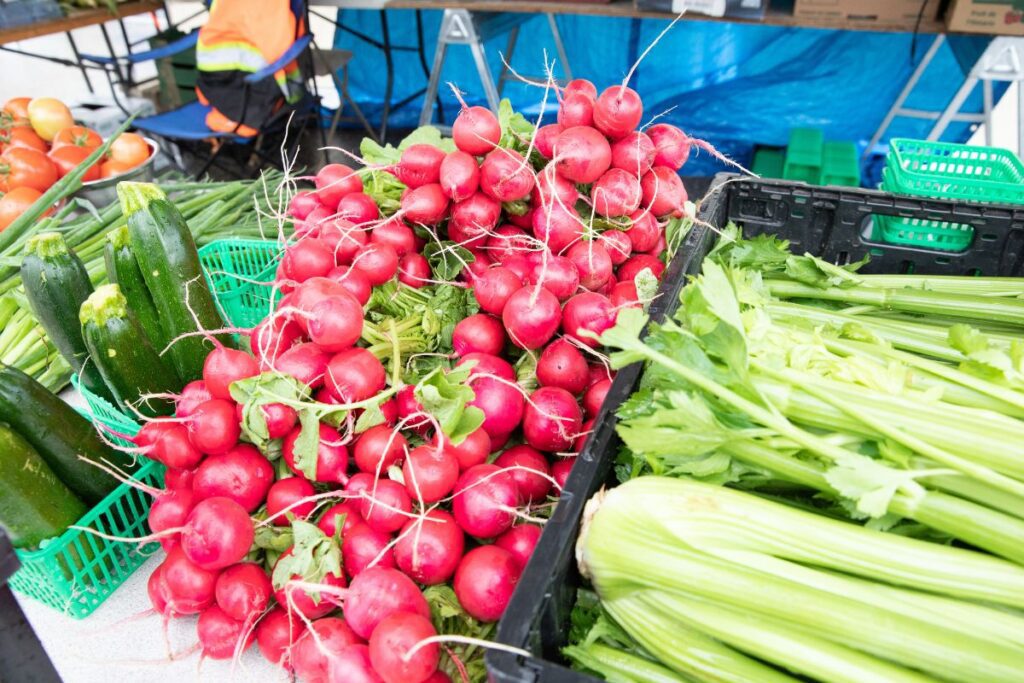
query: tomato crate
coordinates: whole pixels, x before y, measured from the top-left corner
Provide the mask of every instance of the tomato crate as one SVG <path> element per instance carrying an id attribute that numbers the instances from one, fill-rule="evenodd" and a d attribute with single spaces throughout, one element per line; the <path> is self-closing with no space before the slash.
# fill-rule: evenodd
<path id="1" fill-rule="evenodd" d="M 270 314 L 272 287 L 277 265 L 283 254 L 283 245 L 277 241 L 263 240 L 249 240 L 228 238 L 214 241 L 199 249 L 200 260 L 218 307 L 226 321 L 232 326 L 242 328 L 252 328 Z"/>
<path id="2" fill-rule="evenodd" d="M 955 275 L 1024 276 L 1024 206 L 980 204 L 902 196 L 875 190 L 840 187 L 819 187 L 791 181 L 744 178 L 730 174 L 720 174 L 699 206 L 699 222 L 693 227 L 664 273 L 660 289 L 649 310 L 652 322 L 663 320 L 675 310 L 688 277 L 699 274 L 703 260 L 715 244 L 717 231 L 731 221 L 742 227 L 745 235 L 774 234 L 791 242 L 794 253 L 808 252 L 842 266 L 870 255 L 871 259 L 861 272 Z M 639 363 L 620 369 L 594 423 L 593 430 L 577 461 L 498 627 L 497 642 L 530 653 L 530 657 L 508 651 L 490 650 L 485 655 L 492 683 L 600 683 L 595 677 L 572 669 L 561 653 L 570 629 L 570 616 L 582 581 L 576 565 L 575 546 L 585 503 L 600 489 L 617 485 L 613 468 L 621 443 L 616 431 L 618 407 L 637 390 L 643 370 Z M 875 216 L 904 218 L 910 220 L 943 220 L 972 226 L 978 238 L 965 250 L 953 253 L 911 245 L 891 245 L 872 237 Z"/>
<path id="3" fill-rule="evenodd" d="M 21 567 L 10 579 L 9 584 L 15 591 L 35 599 L 76 619 L 86 618 L 159 548 L 158 542 L 144 543 L 107 540 L 87 531 L 70 528 L 60 536 L 43 542 L 39 550 L 16 550 Z M 149 494 L 128 483 L 122 483 L 79 520 L 75 526 L 91 529 L 107 535 L 130 538 L 139 538 L 149 534 L 147 521 L 152 499 Z M 143 486 L 161 488 L 163 481 L 164 467 L 157 462 L 146 462 L 132 477 Z M 120 445 L 132 446 L 130 442 L 114 437 Z M 87 411 L 82 411 L 86 419 L 91 418 Z"/>

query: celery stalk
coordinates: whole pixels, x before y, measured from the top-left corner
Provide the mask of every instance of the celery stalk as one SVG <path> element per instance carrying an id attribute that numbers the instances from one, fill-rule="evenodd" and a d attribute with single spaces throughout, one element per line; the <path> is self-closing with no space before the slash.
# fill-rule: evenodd
<path id="1" fill-rule="evenodd" d="M 565 655 L 586 668 L 599 673 L 608 683 L 687 683 L 690 679 L 681 677 L 664 667 L 643 657 L 598 643 L 588 645 L 570 646 L 563 649 Z"/>

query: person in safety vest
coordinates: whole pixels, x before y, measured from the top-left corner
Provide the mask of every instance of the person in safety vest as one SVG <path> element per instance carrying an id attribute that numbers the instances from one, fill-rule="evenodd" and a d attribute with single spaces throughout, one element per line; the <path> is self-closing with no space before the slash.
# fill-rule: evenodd
<path id="1" fill-rule="evenodd" d="M 211 130 L 249 137 L 257 135 L 259 127 L 284 105 L 298 101 L 304 93 L 302 78 L 295 61 L 272 76 L 252 84 L 245 84 L 243 79 L 278 59 L 305 32 L 304 17 L 295 14 L 291 0 L 215 0 L 211 3 L 208 22 L 200 28 L 196 52 L 198 75 L 196 90 L 200 101 L 213 107 L 205 119 Z"/>

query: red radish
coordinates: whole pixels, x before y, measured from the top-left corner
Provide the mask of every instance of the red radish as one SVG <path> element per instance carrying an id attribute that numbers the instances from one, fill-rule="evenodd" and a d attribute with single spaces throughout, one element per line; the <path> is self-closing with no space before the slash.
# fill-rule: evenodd
<path id="1" fill-rule="evenodd" d="M 574 263 L 566 257 L 549 254 L 539 259 L 537 264 L 530 273 L 527 279 L 527 283 L 532 285 L 538 283 L 553 294 L 561 301 L 566 300 L 578 290 L 580 282 L 579 272 Z"/>
<path id="2" fill-rule="evenodd" d="M 565 255 L 576 267 L 580 275 L 580 286 L 586 289 L 595 290 L 603 286 L 613 274 L 613 266 L 611 258 L 606 249 L 599 242 L 587 241 L 580 241 L 570 247 Z"/>
<path id="3" fill-rule="evenodd" d="M 254 528 L 248 513 L 241 505 L 226 497 L 213 497 L 198 502 L 193 508 L 181 533 L 180 545 L 189 560 L 205 570 L 218 570 L 240 561 L 248 552 L 254 540 Z"/>
<path id="4" fill-rule="evenodd" d="M 287 669 L 291 669 L 290 654 L 293 646 L 307 630 L 304 624 L 300 619 L 294 619 L 281 606 L 275 606 L 260 620 L 256 627 L 255 632 L 257 643 L 262 654 L 267 661 Z"/>
<path id="5" fill-rule="evenodd" d="M 176 406 L 175 415 L 179 417 L 189 417 L 198 405 L 214 397 L 210 393 L 205 383 L 201 380 L 196 380 L 185 385 L 180 394 L 176 402 Z"/>
<path id="6" fill-rule="evenodd" d="M 296 411 L 291 407 L 281 403 L 272 403 L 259 406 L 267 425 L 268 435 L 270 439 L 277 439 L 285 437 L 291 430 L 297 422 L 298 418 Z"/>
<path id="7" fill-rule="evenodd" d="M 499 355 L 504 348 L 506 341 L 505 331 L 500 320 L 487 314 L 474 314 L 460 321 L 454 328 L 452 338 L 453 349 L 456 355 L 462 356 L 468 353 L 477 352 L 493 355 Z"/>
<path id="8" fill-rule="evenodd" d="M 454 573 L 463 553 L 465 540 L 463 532 L 451 514 L 439 509 L 431 509 L 424 516 L 410 521 L 403 528 L 394 549 L 395 559 L 399 568 L 407 575 L 418 583 L 425 585 L 433 585 L 447 582 Z"/>
<path id="9" fill-rule="evenodd" d="M 482 156 L 488 153 L 499 143 L 501 136 L 501 129 L 497 117 L 487 108 L 479 106 L 464 107 L 455 120 L 452 129 L 452 136 L 455 144 L 458 149 L 474 156 Z"/>
<path id="10" fill-rule="evenodd" d="M 394 171 L 397 178 L 408 187 L 415 188 L 438 182 L 441 164 L 445 157 L 444 151 L 432 145 L 426 144 L 413 144 L 403 151 L 399 162 Z"/>
<path id="11" fill-rule="evenodd" d="M 415 448 L 409 452 L 402 469 L 406 491 L 412 499 L 427 504 L 438 502 L 451 492 L 459 476 L 459 463 L 455 454 L 443 447 L 424 445 Z"/>
<path id="12" fill-rule="evenodd" d="M 199 616 L 197 623 L 197 633 L 203 656 L 213 659 L 231 659 L 237 651 L 241 652 L 247 649 L 253 643 L 253 635 L 249 630 L 249 626 L 229 616 L 218 605 L 212 605 L 203 611 Z"/>
<path id="13" fill-rule="evenodd" d="M 591 126 L 593 122 L 593 110 L 595 102 L 593 98 L 581 93 L 572 93 L 563 97 L 557 113 L 557 123 L 564 128 L 579 126 Z"/>
<path id="14" fill-rule="evenodd" d="M 548 345 L 541 354 L 537 362 L 536 375 L 540 386 L 555 386 L 566 390 L 572 394 L 578 394 L 586 389 L 589 377 L 587 361 L 580 350 L 576 346 L 564 339 L 559 339 Z"/>
<path id="15" fill-rule="evenodd" d="M 352 169 L 342 164 L 327 164 L 316 174 L 315 183 L 317 188 L 316 195 L 318 200 L 327 207 L 333 210 L 337 207 L 341 199 L 346 195 L 358 192 L 362 192 L 363 188 L 360 178 Z"/>
<path id="16" fill-rule="evenodd" d="M 652 213 L 647 210 L 639 210 L 630 216 L 632 225 L 625 231 L 632 244 L 632 252 L 645 252 L 654 246 L 662 232 Z"/>
<path id="17" fill-rule="evenodd" d="M 462 274 L 464 280 L 471 283 L 477 278 L 484 274 L 491 266 L 492 262 L 490 256 L 484 252 L 482 248 L 470 247 L 468 249 L 473 257 L 468 263 Z"/>
<path id="18" fill-rule="evenodd" d="M 193 563 L 178 546 L 169 551 L 166 558 L 160 568 L 161 580 L 163 584 L 162 594 L 166 599 L 169 614 L 178 615 L 197 614 L 214 603 L 215 587 L 218 572 L 206 570 Z"/>
<path id="19" fill-rule="evenodd" d="M 549 476 L 549 465 L 546 457 L 540 452 L 528 445 L 523 444 L 509 448 L 498 457 L 493 463 L 499 467 L 507 470 L 516 484 L 521 502 L 528 504 L 543 502 L 552 486 Z"/>
<path id="20" fill-rule="evenodd" d="M 482 192 L 501 202 L 511 202 L 528 197 L 534 186 L 534 176 L 530 164 L 517 152 L 511 149 L 499 148 L 487 155 L 480 167 L 480 187 Z"/>
<path id="21" fill-rule="evenodd" d="M 456 457 L 459 463 L 460 472 L 476 465 L 485 463 L 491 451 L 491 440 L 486 431 L 482 428 L 469 434 L 460 444 L 447 446 Z"/>
<path id="22" fill-rule="evenodd" d="M 669 215 L 681 215 L 684 205 L 688 198 L 687 193 L 680 178 L 676 172 L 665 166 L 654 166 L 641 180 L 641 186 L 643 194 L 643 202 L 654 216 L 659 217 Z"/>
<path id="23" fill-rule="evenodd" d="M 406 220 L 410 222 L 431 226 L 439 223 L 448 215 L 449 201 L 440 184 L 434 183 L 421 186 L 407 191 L 401 199 L 401 209 Z"/>
<path id="24" fill-rule="evenodd" d="M 564 97 L 576 93 L 581 93 L 593 100 L 597 100 L 597 92 L 596 88 L 592 82 L 586 79 L 573 79 L 566 84 L 562 91 Z"/>
<path id="25" fill-rule="evenodd" d="M 164 617 L 175 616 L 169 612 L 168 597 L 166 593 L 166 587 L 163 580 L 163 564 L 161 564 L 151 573 L 147 583 L 147 594 L 150 600 L 151 605 L 154 611 Z"/>
<path id="26" fill-rule="evenodd" d="M 315 582 L 324 589 L 316 591 L 312 594 L 298 583 L 307 581 L 305 577 L 299 574 L 288 575 L 282 584 L 277 583 L 282 572 L 278 567 L 281 561 L 291 557 L 295 548 L 289 548 L 280 557 L 272 573 L 274 585 L 281 585 L 274 592 L 275 601 L 299 619 L 318 619 L 337 609 L 340 597 L 334 594 L 347 586 L 344 574 L 337 574 L 319 567 L 310 567 L 309 571 L 320 580 Z"/>
<path id="27" fill-rule="evenodd" d="M 335 265 L 335 255 L 332 249 L 325 241 L 306 237 L 289 247 L 282 258 L 281 267 L 287 278 L 298 282 L 302 282 L 313 277 L 325 276 Z"/>
<path id="28" fill-rule="evenodd" d="M 322 241 L 330 247 L 335 263 L 340 264 L 349 264 L 368 242 L 367 232 L 363 229 L 356 226 L 346 218 L 333 218 L 322 226 L 320 233 Z"/>
<path id="29" fill-rule="evenodd" d="M 191 491 L 195 474 L 195 470 L 189 469 L 184 469 L 170 468 L 165 471 L 164 480 L 164 486 L 167 491 L 184 490 Z"/>
<path id="30" fill-rule="evenodd" d="M 445 157 L 440 166 L 439 182 L 446 196 L 454 202 L 459 202 L 467 198 L 477 191 L 479 184 L 480 169 L 475 158 L 466 152 L 456 150 Z"/>
<path id="31" fill-rule="evenodd" d="M 492 452 L 498 452 L 506 446 L 511 437 L 511 433 L 506 433 L 495 436 L 491 436 L 491 446 Z"/>
<path id="32" fill-rule="evenodd" d="M 552 465 L 551 472 L 552 476 L 555 480 L 557 488 L 560 492 L 564 488 L 576 459 L 573 455 L 572 457 L 560 458 L 556 459 Z"/>
<path id="33" fill-rule="evenodd" d="M 304 237 L 308 235 L 315 235 L 321 225 L 334 215 L 334 211 L 320 203 L 317 198 L 317 204 L 307 215 L 304 220 L 297 220 L 295 223 L 295 237 Z"/>
<path id="34" fill-rule="evenodd" d="M 294 294 L 288 296 L 281 304 L 282 308 L 293 307 L 308 314 L 312 311 L 313 307 L 324 298 L 334 296 L 347 296 L 347 290 L 339 283 L 327 277 L 314 277 L 304 282 L 295 290 Z M 308 326 L 308 320 L 299 316 L 298 321 L 304 328 Z"/>
<path id="35" fill-rule="evenodd" d="M 468 404 L 483 410 L 485 417 L 482 428 L 493 441 L 508 434 L 519 425 L 523 415 L 524 405 L 524 398 L 520 390 L 504 381 L 489 377 L 478 377 L 471 380 L 470 384 L 474 391 L 476 397 Z"/>
<path id="36" fill-rule="evenodd" d="M 345 618 L 352 630 L 362 638 L 369 638 L 378 624 L 391 615 L 400 612 L 411 612 L 426 618 L 430 618 L 430 609 L 426 600 L 414 582 L 404 574 L 396 569 L 380 567 L 374 567 L 364 571 L 354 578 L 349 587 L 344 606 Z"/>
<path id="37" fill-rule="evenodd" d="M 350 578 L 354 578 L 371 567 L 395 568 L 396 564 L 391 534 L 375 530 L 363 521 L 357 521 L 344 535 L 342 545 L 343 568 Z"/>
<path id="38" fill-rule="evenodd" d="M 585 225 L 573 207 L 564 207 L 558 204 L 552 204 L 533 212 L 533 230 L 536 237 L 544 243 L 552 253 L 559 254 L 583 237 Z"/>
<path id="39" fill-rule="evenodd" d="M 499 266 L 486 271 L 474 281 L 474 296 L 483 311 L 496 315 L 500 315 L 512 294 L 521 289 L 523 284 L 521 279 L 508 269 Z"/>
<path id="40" fill-rule="evenodd" d="M 180 490 L 169 490 L 156 497 L 151 507 L 148 519 L 148 524 L 151 531 L 157 534 L 169 529 L 182 528 L 199 498 L 191 490 L 182 489 Z M 166 552 L 177 545 L 181 533 L 177 533 L 172 536 L 164 536 L 159 541 Z"/>
<path id="41" fill-rule="evenodd" d="M 612 167 L 624 170 L 637 180 L 649 171 L 654 162 L 656 153 L 655 146 L 650 137 L 646 133 L 633 131 L 611 145 L 612 161 Z"/>
<path id="42" fill-rule="evenodd" d="M 581 427 L 580 433 L 574 441 L 572 449 L 576 454 L 582 453 L 589 437 L 593 431 L 594 419 L 588 419 Z"/>
<path id="43" fill-rule="evenodd" d="M 601 363 L 592 363 L 589 368 L 589 373 L 590 377 L 588 386 L 592 386 L 597 383 L 604 380 L 613 381 L 616 373 Z"/>
<path id="44" fill-rule="evenodd" d="M 348 451 L 339 432 L 335 429 L 326 424 L 320 423 L 319 428 L 319 438 L 315 463 L 305 463 L 312 473 L 308 475 L 297 466 L 295 459 L 295 444 L 301 433 L 301 427 L 295 428 L 284 441 L 282 448 L 282 453 L 285 461 L 290 470 L 298 476 L 305 477 L 315 482 L 344 484 L 347 480 Z"/>
<path id="45" fill-rule="evenodd" d="M 193 446 L 205 455 L 214 455 L 225 453 L 237 444 L 241 431 L 236 415 L 235 404 L 231 401 L 215 398 L 200 404 L 188 419 L 187 425 L 188 437 Z M 166 463 L 170 466 L 182 466 Z"/>
<path id="46" fill-rule="evenodd" d="M 473 363 L 470 373 L 471 378 L 480 375 L 494 375 L 505 379 L 513 383 L 516 379 L 516 373 L 511 364 L 496 355 L 474 352 L 465 355 L 455 366 L 458 367 L 469 363 Z"/>
<path id="47" fill-rule="evenodd" d="M 509 298 L 502 312 L 502 320 L 513 344 L 526 349 L 536 349 L 547 343 L 556 332 L 561 321 L 561 308 L 556 296 L 543 287 L 528 286 L 520 289 Z"/>
<path id="48" fill-rule="evenodd" d="M 369 648 L 365 645 L 360 644 L 349 646 L 334 655 L 328 665 L 328 681 L 344 681 L 344 683 L 384 683 L 383 679 L 374 670 L 370 659 Z"/>
<path id="49" fill-rule="evenodd" d="M 412 502 L 403 485 L 389 479 L 380 479 L 375 482 L 369 490 L 362 492 L 360 503 L 360 511 L 367 524 L 372 528 L 378 531 L 389 533 L 395 532 L 403 526 L 409 517 L 412 509 Z"/>
<path id="50" fill-rule="evenodd" d="M 274 470 L 272 465 L 254 446 L 247 444 L 239 444 L 224 454 L 207 457 L 199 466 L 192 484 L 193 490 L 199 499 L 219 497 L 229 498 L 240 505 L 249 513 L 253 512 L 263 503 L 274 480 Z"/>
<path id="51" fill-rule="evenodd" d="M 337 295 L 324 298 L 312 307 L 310 320 L 306 323 L 310 340 L 315 343 L 325 352 L 337 352 L 352 347 L 361 337 L 363 322 L 363 313 L 361 304 L 346 291 L 343 295 Z"/>
<path id="52" fill-rule="evenodd" d="M 267 608 L 273 592 L 270 579 L 261 565 L 251 562 L 243 562 L 227 568 L 218 577 L 215 587 L 215 598 L 217 606 L 230 618 L 245 623 L 247 627 L 254 623 Z"/>
<path id="53" fill-rule="evenodd" d="M 555 139 L 562 132 L 563 128 L 559 123 L 556 123 L 543 126 L 537 129 L 533 140 L 534 146 L 544 159 L 551 159 L 553 155 L 553 147 Z"/>
<path id="54" fill-rule="evenodd" d="M 492 198 L 480 192 L 476 192 L 469 197 L 453 205 L 449 227 L 456 226 L 462 231 L 464 238 L 455 240 L 464 246 L 473 246 L 486 240 L 488 233 L 496 227 L 501 213 L 501 205 L 498 200 Z"/>
<path id="55" fill-rule="evenodd" d="M 618 272 L 621 280 L 634 280 L 637 274 L 644 270 L 650 270 L 656 278 L 660 278 L 665 268 L 664 263 L 656 257 L 646 254 L 634 254 L 625 263 L 621 265 Z"/>
<path id="56" fill-rule="evenodd" d="M 483 622 L 494 622 L 500 618 L 510 600 L 521 573 L 521 569 L 515 557 L 507 550 L 491 545 L 474 548 L 464 556 L 456 572 L 453 586 L 459 602 L 470 615 Z"/>
<path id="57" fill-rule="evenodd" d="M 377 425 L 370 428 L 359 437 L 354 446 L 353 453 L 356 465 L 361 471 L 376 475 L 386 473 L 390 467 L 402 459 L 409 443 L 400 432 L 384 425 Z"/>
<path id="58" fill-rule="evenodd" d="M 627 233 L 620 230 L 609 230 L 602 233 L 597 241 L 607 250 L 613 266 L 621 265 L 632 254 L 632 243 Z"/>
<path id="59" fill-rule="evenodd" d="M 579 192 L 573 182 L 559 175 L 555 164 L 549 164 L 538 173 L 535 189 L 532 198 L 535 204 L 539 205 L 540 209 L 546 210 L 553 204 L 561 205 L 565 208 L 572 208 L 579 197 Z"/>
<path id="60" fill-rule="evenodd" d="M 363 248 L 353 262 L 353 267 L 357 269 L 369 280 L 372 285 L 376 286 L 388 281 L 397 274 L 399 258 L 394 248 L 390 244 L 370 243 Z"/>
<path id="61" fill-rule="evenodd" d="M 610 293 L 609 298 L 614 308 L 619 309 L 625 307 L 639 307 L 638 295 L 634 281 L 628 280 L 615 284 Z"/>
<path id="62" fill-rule="evenodd" d="M 618 140 L 634 130 L 641 121 L 643 114 L 643 104 L 639 95 L 632 89 L 624 86 L 616 85 L 605 89 L 597 99 L 594 108 L 594 124 L 596 128 L 613 140 Z"/>
<path id="63" fill-rule="evenodd" d="M 582 415 L 578 404 L 572 394 L 563 389 L 555 387 L 543 387 L 533 392 L 526 406 L 523 419 L 523 430 L 525 439 L 528 444 L 539 450 L 550 452 L 560 452 L 567 451 L 580 431 L 582 424 Z"/>
<path id="64" fill-rule="evenodd" d="M 519 253 L 506 257 L 501 266 L 513 272 L 520 280 L 525 282 L 533 267 L 533 260 L 530 254 Z"/>
<path id="65" fill-rule="evenodd" d="M 627 216 L 638 209 L 642 196 L 639 179 L 628 171 L 617 168 L 609 168 L 593 185 L 591 191 L 591 197 L 596 212 L 601 216 L 610 217 Z"/>
<path id="66" fill-rule="evenodd" d="M 574 296 L 566 302 L 563 312 L 562 321 L 563 332 L 568 336 L 593 348 L 598 347 L 598 341 L 584 331 L 598 335 L 615 325 L 616 311 L 607 297 L 593 292 L 584 292 Z"/>
<path id="67" fill-rule="evenodd" d="M 292 346 L 278 357 L 272 365 L 275 370 L 291 376 L 314 389 L 322 385 L 326 374 L 329 355 L 316 344 L 312 343 L 300 343 Z"/>
<path id="68" fill-rule="evenodd" d="M 515 509 L 519 502 L 519 494 L 514 480 L 509 473 L 495 465 L 484 464 L 473 467 L 465 471 L 458 480 L 452 506 L 454 517 L 461 528 L 470 535 L 482 539 L 492 538 L 502 533 L 511 526 L 515 518 Z"/>
<path id="69" fill-rule="evenodd" d="M 502 225 L 494 230 L 490 235 L 484 248 L 490 259 L 500 262 L 505 258 L 517 254 L 529 253 L 532 248 L 531 239 L 522 228 L 510 225 Z"/>
<path id="70" fill-rule="evenodd" d="M 384 389 L 386 382 L 386 370 L 378 359 L 365 349 L 357 347 L 340 352 L 334 355 L 327 365 L 325 385 L 332 395 L 346 402 L 358 402 L 368 399 Z"/>
<path id="71" fill-rule="evenodd" d="M 302 637 L 296 641 L 291 653 L 296 674 L 303 680 L 312 683 L 326 683 L 330 680 L 343 680 L 330 678 L 329 673 L 336 664 L 335 659 L 339 654 L 351 646 L 361 645 L 362 641 L 351 629 L 343 619 L 335 617 L 327 617 L 313 621 Z"/>
<path id="72" fill-rule="evenodd" d="M 608 140 L 597 130 L 588 126 L 575 126 L 562 131 L 556 139 L 553 149 L 554 157 L 558 172 L 561 176 L 576 183 L 583 184 L 593 183 L 611 166 L 611 150 Z"/>
<path id="73" fill-rule="evenodd" d="M 398 412 L 397 399 L 393 397 L 382 403 L 379 407 L 384 419 L 384 424 L 390 426 L 394 426 L 398 419 Z"/>
<path id="74" fill-rule="evenodd" d="M 303 337 L 303 329 L 297 322 L 282 315 L 275 314 L 268 317 L 254 328 L 250 336 L 250 344 L 254 354 L 260 364 L 261 370 L 269 368 L 276 359 Z"/>
<path id="75" fill-rule="evenodd" d="M 316 505 L 315 501 L 297 502 L 315 495 L 315 490 L 311 483 L 302 477 L 285 477 L 273 483 L 268 492 L 266 502 L 268 516 L 274 516 L 273 523 L 278 526 L 291 526 L 290 518 L 305 519 L 312 513 Z"/>
<path id="76" fill-rule="evenodd" d="M 361 306 L 365 306 L 369 300 L 372 293 L 372 284 L 365 274 L 357 268 L 345 266 L 339 266 L 328 273 L 328 278 L 340 283 L 346 290 L 350 294 L 358 301 Z"/>
<path id="77" fill-rule="evenodd" d="M 172 423 L 150 422 L 141 429 L 135 439 L 135 443 L 147 449 L 146 455 L 170 468 L 187 469 L 193 469 L 202 459 L 204 454 L 192 444 L 188 430 L 184 425 Z M 209 401 L 199 405 L 205 406 Z"/>
<path id="78" fill-rule="evenodd" d="M 411 612 L 400 612 L 383 619 L 374 630 L 369 641 L 369 654 L 374 669 L 386 683 L 423 683 L 437 670 L 440 659 L 440 646 L 435 642 L 413 651 L 420 641 L 438 635 L 429 619 Z"/>
<path id="79" fill-rule="evenodd" d="M 608 379 L 603 379 L 589 386 L 584 395 L 583 401 L 583 405 L 587 415 L 592 418 L 596 416 L 606 396 L 612 385 L 612 381 Z"/>
<path id="80" fill-rule="evenodd" d="M 643 252 L 647 255 L 659 258 L 663 255 L 667 248 L 667 243 L 664 232 L 660 232 L 658 241 L 654 247 L 646 252 Z"/>
<path id="81" fill-rule="evenodd" d="M 300 191 L 293 196 L 289 203 L 287 211 L 288 215 L 299 221 L 305 220 L 310 213 L 321 204 L 313 192 L 307 191 Z"/>
<path id="82" fill-rule="evenodd" d="M 511 553 L 521 569 L 525 567 L 539 540 L 542 532 L 542 527 L 532 524 L 522 524 L 514 526 L 496 539 L 494 545 Z"/>
<path id="83" fill-rule="evenodd" d="M 594 291 L 602 295 L 610 298 L 611 292 L 613 288 L 617 283 L 617 279 L 615 273 L 613 272 L 605 283 L 601 286 L 591 291 Z"/>
<path id="84" fill-rule="evenodd" d="M 389 244 L 399 257 L 415 251 L 415 235 L 412 229 L 399 220 L 391 219 L 374 228 L 370 233 L 370 243 Z"/>
<path id="85" fill-rule="evenodd" d="M 317 527 L 328 537 L 335 537 L 338 532 L 338 524 L 342 524 L 341 533 L 344 536 L 363 521 L 359 511 L 358 500 L 346 500 L 328 508 L 321 516 L 317 523 Z"/>
<path id="86" fill-rule="evenodd" d="M 396 396 L 396 401 L 398 416 L 403 420 L 406 427 L 422 434 L 430 427 L 430 421 L 425 417 L 412 417 L 412 416 L 423 412 L 423 408 L 419 403 L 415 396 L 415 386 L 408 385 L 399 390 Z"/>
<path id="87" fill-rule="evenodd" d="M 341 199 L 337 207 L 337 213 L 339 217 L 349 219 L 354 225 L 361 225 L 375 221 L 380 217 L 378 205 L 370 196 L 362 192 L 358 192 L 347 195 Z"/>
<path id="88" fill-rule="evenodd" d="M 667 167 L 677 172 L 686 163 L 691 150 L 691 142 L 689 137 L 682 131 L 676 127 L 669 124 L 655 124 L 646 130 L 656 150 L 656 155 L 653 161 L 654 165 Z"/>

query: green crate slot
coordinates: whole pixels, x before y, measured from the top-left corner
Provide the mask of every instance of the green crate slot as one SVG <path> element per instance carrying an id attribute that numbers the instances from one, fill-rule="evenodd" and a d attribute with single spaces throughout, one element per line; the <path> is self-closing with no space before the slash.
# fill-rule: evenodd
<path id="1" fill-rule="evenodd" d="M 107 540 L 85 531 L 70 528 L 60 536 L 44 542 L 38 550 L 16 551 L 22 566 L 9 581 L 10 587 L 76 619 L 85 618 L 109 597 L 160 545 L 154 542 L 144 544 Z M 138 539 L 149 533 L 147 521 L 152 499 L 150 495 L 124 482 L 77 522 L 76 526 L 94 529 L 104 534 Z M 163 466 L 155 462 L 147 462 L 134 475 L 135 480 L 147 486 L 160 488 L 163 483 Z M 132 444 L 112 436 L 115 441 L 127 445 Z M 139 427 L 135 426 L 129 434 L 134 434 Z"/>
<path id="2" fill-rule="evenodd" d="M 822 166 L 823 133 L 820 129 L 804 128 L 805 129 L 792 129 L 786 151 L 783 175 L 784 179 L 797 180 L 815 184 L 820 183 Z"/>
<path id="3" fill-rule="evenodd" d="M 856 145 L 852 142 L 833 141 L 825 143 L 823 147 L 823 157 L 821 179 L 822 185 L 832 185 L 856 187 L 860 187 L 860 167 Z"/>
<path id="4" fill-rule="evenodd" d="M 873 238 L 890 244 L 956 252 L 962 251 L 970 247 L 975 233 L 973 226 L 966 224 L 888 216 L 875 216 Z M 900 193 L 893 180 L 889 168 L 885 168 L 882 173 L 883 181 L 880 189 L 887 192 Z"/>
<path id="5" fill-rule="evenodd" d="M 785 153 L 783 149 L 765 148 L 758 148 L 755 152 L 751 170 L 757 175 L 761 177 L 772 178 L 783 178 L 785 160 Z"/>
<path id="6" fill-rule="evenodd" d="M 939 198 L 996 203 L 1024 203 L 1024 166 L 1015 154 L 1004 149 L 898 138 L 893 138 L 890 142 L 890 149 L 885 168 L 889 173 L 891 190 L 898 193 Z"/>
<path id="7" fill-rule="evenodd" d="M 200 259 L 219 308 L 226 321 L 235 327 L 251 328 L 260 322 L 270 313 L 272 288 L 276 267 L 284 250 L 278 242 L 257 240 L 225 239 L 212 242 L 199 250 Z"/>
<path id="8" fill-rule="evenodd" d="M 106 429 L 105 435 L 122 445 L 130 446 L 134 445 L 116 435 L 134 436 L 140 428 L 139 418 L 123 411 L 113 405 L 105 399 L 91 392 L 88 388 L 81 384 L 78 376 L 74 373 L 71 378 L 71 384 L 83 397 L 88 407 L 81 411 L 90 421 L 103 425 Z"/>

